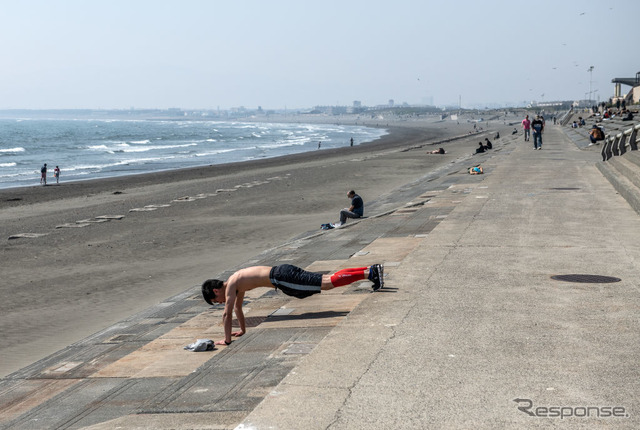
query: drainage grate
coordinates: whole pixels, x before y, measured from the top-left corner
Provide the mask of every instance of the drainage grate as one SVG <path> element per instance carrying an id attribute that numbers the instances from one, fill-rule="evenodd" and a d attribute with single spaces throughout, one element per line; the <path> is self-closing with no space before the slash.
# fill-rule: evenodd
<path id="1" fill-rule="evenodd" d="M 265 316 L 261 316 L 259 317 L 246 317 L 245 320 L 245 326 L 253 328 L 256 327 L 266 320 L 268 318 Z M 237 327 L 239 327 L 239 323 L 235 318 L 232 322 L 232 326 Z"/>
<path id="2" fill-rule="evenodd" d="M 555 280 L 567 282 L 586 283 L 613 283 L 622 281 L 620 278 L 599 275 L 579 274 L 569 274 L 565 275 L 555 275 L 550 277 Z"/>

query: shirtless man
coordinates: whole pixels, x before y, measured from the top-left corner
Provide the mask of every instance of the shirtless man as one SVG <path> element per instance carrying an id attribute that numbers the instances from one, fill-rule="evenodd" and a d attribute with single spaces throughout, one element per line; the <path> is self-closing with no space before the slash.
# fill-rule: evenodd
<path id="1" fill-rule="evenodd" d="M 255 266 L 242 269 L 231 275 L 227 281 L 212 279 L 205 281 L 202 286 L 202 293 L 205 301 L 210 304 L 217 303 L 225 303 L 223 322 L 226 339 L 214 342 L 218 345 L 230 345 L 233 337 L 239 337 L 246 333 L 245 319 L 242 308 L 245 292 L 258 287 L 273 287 L 280 290 L 287 295 L 302 299 L 321 292 L 321 290 L 328 290 L 347 285 L 360 280 L 367 279 L 373 282 L 372 288 L 375 292 L 384 286 L 383 265 L 377 264 L 367 267 L 343 269 L 333 274 L 323 274 L 306 271 L 296 266 L 286 264 L 272 267 L 266 266 Z M 232 332 L 232 319 L 234 309 L 241 331 Z"/>

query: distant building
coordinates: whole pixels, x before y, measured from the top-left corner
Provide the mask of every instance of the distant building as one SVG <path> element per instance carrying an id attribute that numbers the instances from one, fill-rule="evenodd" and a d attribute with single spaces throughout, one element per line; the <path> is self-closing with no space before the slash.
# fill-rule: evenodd
<path id="1" fill-rule="evenodd" d="M 393 99 L 389 99 L 388 104 L 389 107 L 393 107 L 394 105 L 394 101 Z"/>
<path id="2" fill-rule="evenodd" d="M 616 83 L 614 97 L 618 98 L 621 97 L 628 103 L 640 103 L 640 72 L 638 72 L 634 78 L 616 78 L 612 79 L 612 83 Z M 622 95 L 621 90 L 621 84 L 627 85 L 632 87 L 630 91 L 626 95 Z"/>

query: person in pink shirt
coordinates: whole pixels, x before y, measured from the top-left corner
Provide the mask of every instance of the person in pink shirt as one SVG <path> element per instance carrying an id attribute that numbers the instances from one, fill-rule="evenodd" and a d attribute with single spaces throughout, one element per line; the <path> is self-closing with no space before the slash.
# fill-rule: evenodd
<path id="1" fill-rule="evenodd" d="M 522 124 L 524 131 L 524 140 L 528 142 L 530 138 L 530 134 L 531 122 L 528 115 L 527 114 L 525 118 L 522 122 Z"/>

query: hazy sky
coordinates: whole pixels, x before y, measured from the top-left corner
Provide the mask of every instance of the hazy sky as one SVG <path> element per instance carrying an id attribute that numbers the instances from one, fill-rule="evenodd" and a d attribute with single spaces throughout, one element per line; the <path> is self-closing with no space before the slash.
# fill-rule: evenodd
<path id="1" fill-rule="evenodd" d="M 640 0 L 479 1 L 475 0 L 362 0 L 319 1 L 291 0 L 169 0 L 0 0 L 2 66 L 0 70 L 0 109 L 15 108 L 226 108 L 242 106 L 249 108 L 299 108 L 320 105 L 351 105 L 355 99 L 369 106 L 389 102 L 416 104 L 432 101 L 436 104 L 469 104 L 584 99 L 591 87 L 602 100 L 613 95 L 612 77 L 633 77 L 640 69 L 637 34 Z"/>

